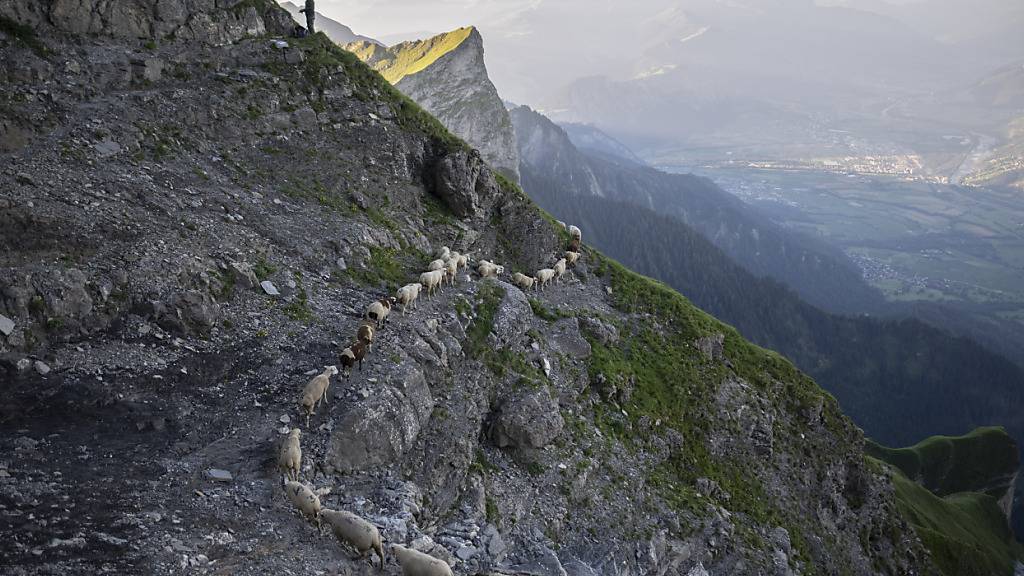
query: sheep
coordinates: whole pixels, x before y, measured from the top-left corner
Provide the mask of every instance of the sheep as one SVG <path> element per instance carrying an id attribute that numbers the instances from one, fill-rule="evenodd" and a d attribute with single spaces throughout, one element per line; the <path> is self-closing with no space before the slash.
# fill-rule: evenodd
<path id="1" fill-rule="evenodd" d="M 361 341 L 358 341 L 341 351 L 340 356 L 341 363 L 344 369 L 344 377 L 346 378 L 350 376 L 353 367 L 358 361 L 359 370 L 362 371 L 362 362 L 365 357 L 368 348 L 366 344 Z"/>
<path id="2" fill-rule="evenodd" d="M 391 308 L 395 301 L 395 297 L 386 297 L 370 304 L 366 309 L 365 318 L 373 320 L 378 328 L 385 324 Z"/>
<path id="3" fill-rule="evenodd" d="M 504 272 L 504 267 L 490 262 L 486 260 L 481 260 L 478 265 L 478 272 L 482 278 L 491 277 L 496 277 L 502 275 Z"/>
<path id="4" fill-rule="evenodd" d="M 419 283 L 426 287 L 428 298 L 432 295 L 435 288 L 441 289 L 439 288 L 444 278 L 445 270 L 433 270 L 421 274 L 419 278 Z"/>
<path id="5" fill-rule="evenodd" d="M 579 252 L 580 250 L 580 240 L 575 238 L 573 238 L 570 242 L 569 247 L 569 251 L 575 252 Z"/>
<path id="6" fill-rule="evenodd" d="M 309 420 L 315 409 L 320 402 L 325 401 L 330 382 L 330 376 L 338 374 L 338 367 L 333 366 L 326 366 L 324 371 L 310 380 L 305 387 L 303 393 L 300 404 L 306 415 L 306 426 L 309 427 Z"/>
<path id="7" fill-rule="evenodd" d="M 292 428 L 289 434 L 281 445 L 278 461 L 278 466 L 286 475 L 289 480 L 298 480 L 302 459 L 302 453 L 300 440 L 301 432 L 299 428 Z"/>
<path id="8" fill-rule="evenodd" d="M 446 268 L 446 260 L 442 259 L 437 259 L 430 262 L 428 266 L 428 271 L 440 270 Z"/>
<path id="9" fill-rule="evenodd" d="M 520 288 L 525 291 L 531 289 L 534 285 L 536 280 L 532 277 L 516 272 L 512 277 L 513 283 Z"/>
<path id="10" fill-rule="evenodd" d="M 357 330 L 357 340 L 365 344 L 368 352 L 372 349 L 372 344 L 374 336 L 374 331 L 373 326 L 366 322 L 363 322 Z"/>
<path id="11" fill-rule="evenodd" d="M 556 272 L 555 270 L 549 268 L 545 268 L 537 272 L 535 276 L 536 281 L 539 282 L 540 287 L 541 291 L 549 281 L 555 276 Z"/>
<path id="12" fill-rule="evenodd" d="M 288 481 L 285 486 L 285 490 L 289 499 L 301 512 L 304 516 L 308 517 L 316 522 L 318 529 L 321 527 L 321 504 L 319 498 L 315 492 L 306 485 L 295 481 Z"/>
<path id="13" fill-rule="evenodd" d="M 455 261 L 457 268 L 461 259 L 461 254 L 455 251 L 451 251 L 449 257 L 445 262 L 450 262 Z"/>
<path id="14" fill-rule="evenodd" d="M 553 267 L 555 274 L 556 283 L 560 278 L 566 271 L 566 259 L 562 258 L 557 261 Z"/>
<path id="15" fill-rule="evenodd" d="M 582 235 L 581 231 L 576 225 L 571 225 L 568 227 L 568 231 L 572 239 L 579 241 L 583 240 L 582 239 Z"/>
<path id="16" fill-rule="evenodd" d="M 566 261 L 569 266 L 575 266 L 580 257 L 580 252 L 566 251 L 564 255 Z"/>
<path id="17" fill-rule="evenodd" d="M 458 258 L 452 258 L 458 260 L 458 267 L 463 268 L 468 267 L 470 260 L 470 253 L 464 254 L 458 254 Z"/>
<path id="18" fill-rule="evenodd" d="M 393 553 L 402 567 L 402 575 L 407 576 L 454 576 L 451 568 L 445 561 L 430 555 L 393 543 L 391 547 Z"/>
<path id="19" fill-rule="evenodd" d="M 415 309 L 415 303 L 418 298 L 423 285 L 419 283 L 412 283 L 404 286 L 399 289 L 396 294 L 397 302 L 402 304 L 402 313 L 406 314 L 406 308 L 411 304 Z"/>
<path id="20" fill-rule="evenodd" d="M 346 543 L 355 548 L 362 558 L 371 550 L 377 554 L 380 559 L 381 569 L 384 565 L 384 556 L 381 536 L 377 527 L 364 519 L 350 512 L 325 509 L 320 513 L 330 526 L 336 538 L 342 543 Z"/>
<path id="21" fill-rule="evenodd" d="M 451 251 L 448 246 L 442 246 L 437 252 L 437 257 L 445 261 L 447 261 L 450 257 Z"/>
<path id="22" fill-rule="evenodd" d="M 457 260 L 451 258 L 446 264 L 445 268 L 446 276 L 449 280 L 450 284 L 454 285 L 458 269 L 458 265 Z"/>

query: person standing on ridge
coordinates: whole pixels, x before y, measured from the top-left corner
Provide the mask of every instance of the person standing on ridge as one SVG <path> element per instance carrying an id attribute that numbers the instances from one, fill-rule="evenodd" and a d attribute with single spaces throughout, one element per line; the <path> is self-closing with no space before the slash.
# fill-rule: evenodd
<path id="1" fill-rule="evenodd" d="M 307 32 L 310 36 L 315 33 L 314 24 L 315 15 L 314 0 L 305 0 L 305 7 L 298 12 L 306 14 L 305 15 L 307 26 Z"/>

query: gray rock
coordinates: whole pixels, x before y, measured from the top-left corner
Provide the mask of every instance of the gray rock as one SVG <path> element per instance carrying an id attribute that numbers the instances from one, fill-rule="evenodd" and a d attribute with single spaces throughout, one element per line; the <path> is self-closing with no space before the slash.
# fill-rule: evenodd
<path id="1" fill-rule="evenodd" d="M 573 358 L 582 359 L 589 357 L 592 351 L 589 343 L 580 333 L 580 321 L 576 318 L 566 318 L 555 323 L 547 337 L 548 344 L 554 352 L 561 353 Z"/>
<path id="2" fill-rule="evenodd" d="M 724 334 L 718 333 L 713 335 L 700 338 L 694 344 L 706 359 L 710 360 L 721 361 L 724 357 Z"/>
<path id="3" fill-rule="evenodd" d="M 13 331 L 15 326 L 15 322 L 6 316 L 0 314 L 0 332 L 5 336 L 9 336 Z"/>
<path id="4" fill-rule="evenodd" d="M 618 342 L 619 336 L 617 328 L 613 325 L 604 322 L 599 319 L 590 317 L 583 317 L 579 319 L 579 326 L 585 330 L 602 344 L 606 346 L 610 346 Z"/>
<path id="5" fill-rule="evenodd" d="M 101 157 L 109 157 L 118 154 L 121 150 L 121 145 L 112 140 L 108 139 L 94 145 L 94 148 Z"/>
<path id="6" fill-rule="evenodd" d="M 326 460 L 328 466 L 339 472 L 362 470 L 379 464 L 392 462 L 401 456 L 410 448 L 429 418 L 434 406 L 434 401 L 424 375 L 419 369 L 408 364 L 396 366 L 395 371 L 382 378 L 382 383 L 377 385 L 375 393 L 368 397 L 345 405 L 343 413 L 334 419 L 335 425 L 328 446 Z"/>
<path id="7" fill-rule="evenodd" d="M 347 270 L 347 264 L 344 258 L 343 257 L 339 257 L 336 261 L 336 265 L 339 270 L 343 271 Z"/>
<path id="8" fill-rule="evenodd" d="M 233 479 L 233 475 L 229 471 L 222 469 L 212 468 L 206 470 L 205 474 L 208 479 L 219 482 L 231 482 Z"/>
<path id="9" fill-rule="evenodd" d="M 253 289 L 260 283 L 250 264 L 243 262 L 230 262 L 229 267 L 237 283 L 248 289 Z"/>
<path id="10" fill-rule="evenodd" d="M 552 442 L 561 432 L 565 422 L 560 413 L 558 404 L 545 389 L 530 392 L 514 398 L 503 405 L 491 429 L 491 437 L 498 447 L 520 447 L 541 448 Z"/>
<path id="11" fill-rule="evenodd" d="M 27 173 L 23 172 L 18 172 L 15 177 L 16 181 L 21 184 L 26 185 L 35 186 L 36 183 L 33 177 Z"/>
<path id="12" fill-rule="evenodd" d="M 439 160 L 434 172 L 435 176 L 434 188 L 437 195 L 442 198 L 455 215 L 462 217 L 476 216 L 487 212 L 501 193 L 493 174 L 475 150 L 469 152 L 460 150 L 448 154 Z"/>
<path id="13" fill-rule="evenodd" d="M 298 64 L 303 62 L 305 58 L 303 53 L 301 50 L 293 48 L 289 48 L 284 50 L 284 58 L 286 63 L 291 64 Z"/>
<path id="14" fill-rule="evenodd" d="M 278 296 L 281 294 L 272 282 L 268 280 L 265 280 L 259 283 L 266 295 L 273 296 Z"/>
<path id="15" fill-rule="evenodd" d="M 455 554 L 460 560 L 466 561 L 473 557 L 479 553 L 477 549 L 471 546 L 463 546 L 457 550 Z"/>
<path id="16" fill-rule="evenodd" d="M 307 129 L 315 127 L 317 124 L 317 114 L 311 107 L 304 107 L 293 112 L 291 119 L 296 126 Z"/>
<path id="17" fill-rule="evenodd" d="M 505 294 L 499 305 L 494 318 L 493 332 L 500 346 L 507 346 L 511 345 L 521 338 L 532 319 L 533 313 L 527 298 L 522 292 L 511 285 L 501 281 L 496 281 L 499 286 L 504 289 Z"/>
<path id="18" fill-rule="evenodd" d="M 34 361 L 34 367 L 37 373 L 45 376 L 51 372 L 50 366 L 39 360 Z"/>

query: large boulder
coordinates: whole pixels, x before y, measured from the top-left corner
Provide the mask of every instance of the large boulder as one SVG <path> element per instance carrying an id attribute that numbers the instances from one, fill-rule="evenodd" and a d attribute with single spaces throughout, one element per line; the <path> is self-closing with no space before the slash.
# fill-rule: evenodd
<path id="1" fill-rule="evenodd" d="M 373 466 L 393 462 L 403 455 L 415 441 L 423 427 L 427 422 L 435 404 L 423 372 L 408 364 L 399 364 L 395 371 L 383 377 L 377 388 L 372 391 L 369 397 L 344 406 L 345 411 L 340 418 L 336 419 L 326 458 L 327 467 L 341 473 L 363 470 Z"/>
<path id="2" fill-rule="evenodd" d="M 545 389 L 530 392 L 514 398 L 503 405 L 493 423 L 491 430 L 492 439 L 498 447 L 541 448 L 549 444 L 561 433 L 564 423 L 557 401 Z"/>
<path id="3" fill-rule="evenodd" d="M 495 313 L 492 331 L 497 342 L 501 346 L 507 346 L 511 345 L 525 334 L 533 315 L 532 309 L 526 296 L 518 289 L 507 283 L 500 281 L 495 281 L 504 291 L 504 295 Z"/>
<path id="4" fill-rule="evenodd" d="M 465 218 L 482 215 L 487 212 L 499 195 L 499 186 L 491 170 L 475 150 L 459 150 L 447 153 L 438 160 L 434 172 L 434 191 L 457 216 Z"/>

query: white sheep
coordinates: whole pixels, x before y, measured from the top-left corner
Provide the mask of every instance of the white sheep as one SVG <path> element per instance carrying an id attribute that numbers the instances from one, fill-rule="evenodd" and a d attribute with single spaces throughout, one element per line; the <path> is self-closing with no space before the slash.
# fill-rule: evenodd
<path id="1" fill-rule="evenodd" d="M 445 272 L 444 270 L 433 270 L 421 274 L 418 282 L 427 288 L 427 294 L 428 298 L 432 295 L 435 288 L 439 289 L 444 278 Z"/>
<path id="2" fill-rule="evenodd" d="M 566 251 L 564 254 L 566 261 L 569 266 L 575 266 L 580 257 L 580 252 Z"/>
<path id="3" fill-rule="evenodd" d="M 471 259 L 469 253 L 464 254 L 459 254 L 457 258 L 459 267 L 462 268 L 468 267 L 469 263 Z"/>
<path id="4" fill-rule="evenodd" d="M 380 557 L 381 569 L 384 565 L 384 556 L 381 536 L 377 527 L 364 519 L 350 512 L 325 509 L 320 513 L 330 526 L 335 536 L 340 542 L 349 544 L 363 557 L 372 550 Z"/>
<path id="5" fill-rule="evenodd" d="M 446 260 L 442 259 L 437 259 L 430 262 L 428 266 L 428 271 L 440 270 L 445 268 L 446 264 Z"/>
<path id="6" fill-rule="evenodd" d="M 445 269 L 446 273 L 446 277 L 449 281 L 450 284 L 454 285 L 458 269 L 458 264 L 456 259 L 450 259 L 446 264 Z"/>
<path id="7" fill-rule="evenodd" d="M 399 563 L 402 567 L 403 576 L 454 576 L 451 568 L 445 561 L 430 555 L 396 544 L 392 544 L 391 548 Z"/>
<path id="8" fill-rule="evenodd" d="M 562 258 L 557 261 L 553 267 L 555 271 L 555 278 L 557 282 L 566 271 L 566 264 L 567 262 L 565 258 Z"/>
<path id="9" fill-rule="evenodd" d="M 462 255 L 459 252 L 455 251 L 451 251 L 449 257 L 446 261 L 447 262 L 455 261 L 457 267 Z"/>
<path id="10" fill-rule="evenodd" d="M 298 480 L 302 459 L 302 453 L 300 440 L 301 432 L 299 428 L 293 428 L 285 439 L 281 446 L 278 461 L 278 466 L 286 475 L 289 480 Z"/>
<path id="11" fill-rule="evenodd" d="M 364 317 L 368 319 L 374 320 L 378 328 L 385 324 L 392 306 L 396 300 L 394 297 L 386 297 L 372 303 L 368 306 Z"/>
<path id="12" fill-rule="evenodd" d="M 535 280 L 539 283 L 541 291 L 545 287 L 550 280 L 556 275 L 556 271 L 550 268 L 540 269 L 535 275 Z"/>
<path id="13" fill-rule="evenodd" d="M 498 277 L 504 273 L 504 267 L 482 259 L 478 264 L 477 270 L 482 278 L 491 277 Z"/>
<path id="14" fill-rule="evenodd" d="M 571 237 L 572 238 L 580 242 L 582 241 L 582 235 L 581 231 L 576 225 L 571 225 L 568 227 L 568 231 Z"/>
<path id="15" fill-rule="evenodd" d="M 321 505 L 320 500 L 316 493 L 305 484 L 294 481 L 288 481 L 285 486 L 285 490 L 289 499 L 301 512 L 305 516 L 315 521 L 319 530 L 321 524 Z"/>
<path id="16" fill-rule="evenodd" d="M 512 277 L 513 283 L 520 288 L 525 291 L 530 289 L 534 286 L 535 282 L 535 278 L 525 275 L 517 271 Z"/>
<path id="17" fill-rule="evenodd" d="M 415 310 L 415 304 L 423 287 L 423 285 L 419 283 L 411 283 L 400 288 L 397 292 L 396 296 L 397 302 L 402 304 L 402 311 L 404 315 L 406 312 L 406 308 L 411 305 L 412 305 Z"/>
<path id="18" fill-rule="evenodd" d="M 442 246 L 437 252 L 437 257 L 443 260 L 447 261 L 450 257 L 451 251 L 448 246 Z"/>
<path id="19" fill-rule="evenodd" d="M 325 402 L 331 376 L 338 374 L 338 368 L 332 365 L 326 366 L 324 371 L 313 378 L 308 382 L 304 389 L 300 404 L 306 415 L 306 424 L 308 429 L 310 416 L 314 414 L 314 411 L 321 401 Z"/>

